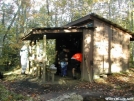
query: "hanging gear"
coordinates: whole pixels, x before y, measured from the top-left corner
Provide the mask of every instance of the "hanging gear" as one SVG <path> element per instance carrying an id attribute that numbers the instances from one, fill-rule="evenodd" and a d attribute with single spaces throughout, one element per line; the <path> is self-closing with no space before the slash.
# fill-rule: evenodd
<path id="1" fill-rule="evenodd" d="M 82 54 L 81 53 L 77 53 L 73 55 L 71 59 L 75 59 L 80 62 L 82 62 Z"/>

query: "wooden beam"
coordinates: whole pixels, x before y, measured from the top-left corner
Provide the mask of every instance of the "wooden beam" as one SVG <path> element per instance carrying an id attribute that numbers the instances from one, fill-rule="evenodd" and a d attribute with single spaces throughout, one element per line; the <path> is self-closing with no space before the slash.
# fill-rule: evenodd
<path id="1" fill-rule="evenodd" d="M 84 30 L 80 29 L 53 29 L 55 30 L 51 29 L 49 30 L 37 30 L 33 31 L 32 35 L 33 34 L 37 34 L 50 33 L 69 33 L 78 32 L 82 32 Z"/>
<path id="2" fill-rule="evenodd" d="M 93 30 L 97 27 L 92 27 L 78 26 L 73 26 L 71 27 L 67 27 L 63 28 L 61 27 L 47 28 L 35 28 L 31 30 L 33 31 L 30 31 L 30 33 L 22 38 L 20 39 L 25 40 L 31 40 L 35 38 L 36 39 L 36 35 L 39 35 L 37 38 L 40 37 L 41 37 L 46 34 L 51 34 L 51 35 L 54 34 L 52 35 L 57 34 L 61 34 L 76 33 L 82 33 L 84 28 L 85 29 Z M 46 36 L 48 37 L 49 35 Z"/>

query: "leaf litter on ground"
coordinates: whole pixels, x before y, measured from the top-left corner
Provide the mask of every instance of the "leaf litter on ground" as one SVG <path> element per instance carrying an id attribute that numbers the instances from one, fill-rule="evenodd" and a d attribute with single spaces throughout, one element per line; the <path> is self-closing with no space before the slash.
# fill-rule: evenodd
<path id="1" fill-rule="evenodd" d="M 25 76 L 19 75 L 12 75 L 6 76 L 6 77 L 2 82 L 1 80 L 1 84 L 5 86 L 5 88 L 13 92 L 15 92 L 21 94 L 25 96 L 36 97 L 39 95 L 44 94 L 49 94 L 53 92 L 61 93 L 64 92 L 71 90 L 73 91 L 74 90 L 80 91 L 83 89 L 87 91 L 94 92 L 100 92 L 105 96 L 115 96 L 120 97 L 118 96 L 127 97 L 133 97 L 134 93 L 134 69 L 130 67 L 129 72 L 119 73 L 115 73 L 111 75 L 110 75 L 106 78 L 101 78 L 96 80 L 92 83 L 91 83 L 84 81 L 80 81 L 76 83 L 77 82 L 73 81 L 67 85 L 51 84 L 41 85 L 37 79 L 36 84 L 28 81 L 26 81 L 30 83 L 27 83 L 21 84 L 23 79 L 23 81 L 25 81 L 30 78 L 31 78 L 31 76 L 23 75 Z"/>

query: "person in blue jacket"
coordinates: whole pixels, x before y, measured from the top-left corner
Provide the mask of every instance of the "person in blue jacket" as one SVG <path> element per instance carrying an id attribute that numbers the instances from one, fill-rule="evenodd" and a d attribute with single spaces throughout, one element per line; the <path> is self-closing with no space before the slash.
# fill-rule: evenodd
<path id="1" fill-rule="evenodd" d="M 67 77 L 67 72 L 68 58 L 68 54 L 69 50 L 65 47 L 67 46 L 63 46 L 62 49 L 63 50 L 59 53 L 58 58 L 58 62 L 60 66 L 61 70 L 61 76 L 65 77 L 66 75 Z"/>

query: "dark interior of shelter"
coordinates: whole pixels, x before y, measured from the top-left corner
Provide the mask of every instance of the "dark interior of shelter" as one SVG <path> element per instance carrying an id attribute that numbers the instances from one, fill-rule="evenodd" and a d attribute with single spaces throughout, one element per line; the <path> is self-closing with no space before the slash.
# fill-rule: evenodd
<path id="1" fill-rule="evenodd" d="M 58 55 L 62 50 L 63 48 L 61 47 L 65 46 L 67 46 L 65 47 L 69 50 L 68 57 L 68 63 L 67 72 L 67 76 L 72 76 L 72 66 L 70 64 L 71 57 L 76 53 L 82 53 L 83 36 L 83 32 L 78 30 L 81 28 L 77 29 L 77 27 L 72 27 L 71 29 L 67 27 L 68 28 L 61 28 L 57 27 L 59 28 L 37 28 L 33 29 L 28 35 L 27 34 L 23 40 L 31 40 L 32 43 L 34 39 L 35 40 L 44 40 L 44 35 L 46 35 L 46 39 L 54 39 L 55 41 L 55 50 L 57 53 Z M 58 59 L 56 54 L 55 62 L 54 63 L 57 68 L 60 68 L 59 64 L 58 63 Z M 76 69 L 77 74 L 80 74 L 81 73 L 80 68 L 77 71 Z M 60 73 L 59 69 L 57 69 L 57 73 L 55 74 L 60 74 Z M 36 44 L 36 41 L 33 43 Z M 47 42 L 46 44 L 48 45 Z"/>
<path id="2" fill-rule="evenodd" d="M 67 76 L 71 76 L 71 69 L 72 69 L 70 61 L 73 54 L 77 53 L 78 52 L 82 52 L 82 41 L 83 37 L 82 33 L 77 33 L 79 32 L 75 33 L 67 33 L 56 35 L 55 39 L 56 37 L 56 48 L 55 48 L 58 53 L 61 51 L 62 51 L 62 46 L 66 46 L 67 49 L 69 49 L 68 58 L 69 58 L 68 62 L 67 75 Z M 58 68 L 59 67 L 58 63 L 58 59 L 56 56 L 55 64 Z M 76 71 L 79 75 L 80 73 L 80 69 L 79 67 Z M 60 74 L 60 70 L 57 70 L 57 74 Z"/>

